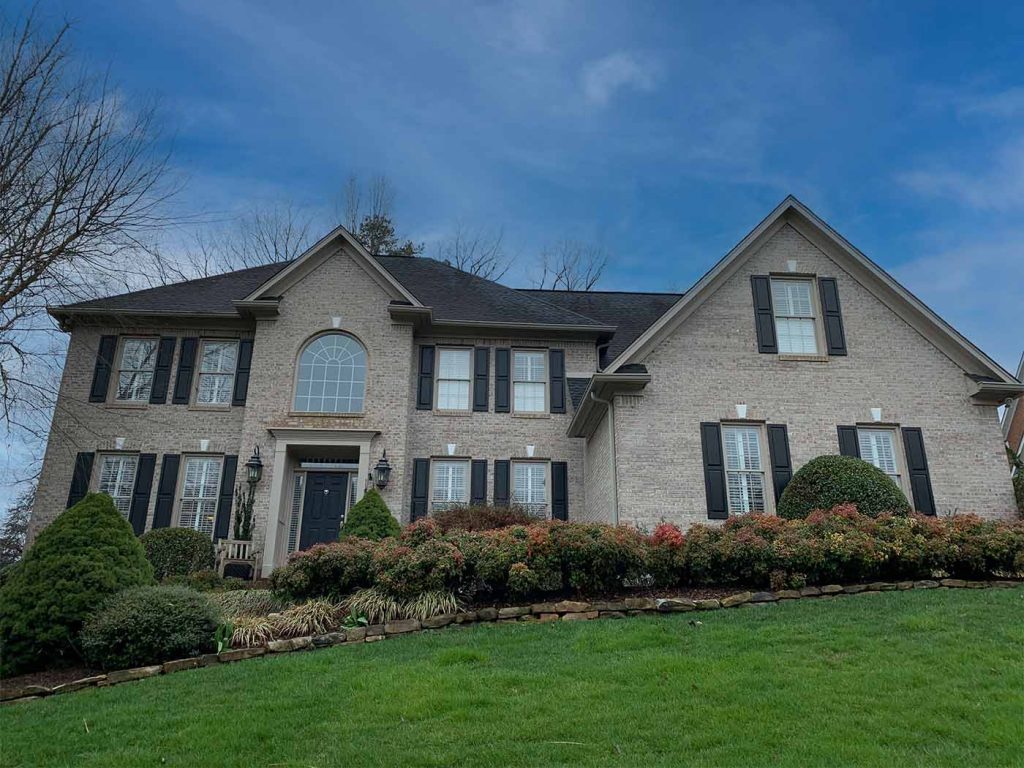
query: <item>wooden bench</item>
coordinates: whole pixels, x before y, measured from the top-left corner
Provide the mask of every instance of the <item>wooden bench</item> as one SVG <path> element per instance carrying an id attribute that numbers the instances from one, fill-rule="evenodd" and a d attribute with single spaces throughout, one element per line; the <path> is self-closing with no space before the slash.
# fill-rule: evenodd
<path id="1" fill-rule="evenodd" d="M 224 539 L 217 543 L 216 554 L 216 570 L 224 578 L 227 566 L 236 565 L 248 567 L 250 571 L 250 577 L 253 582 L 259 577 L 262 555 L 261 551 L 255 547 L 251 540 L 242 540 Z"/>

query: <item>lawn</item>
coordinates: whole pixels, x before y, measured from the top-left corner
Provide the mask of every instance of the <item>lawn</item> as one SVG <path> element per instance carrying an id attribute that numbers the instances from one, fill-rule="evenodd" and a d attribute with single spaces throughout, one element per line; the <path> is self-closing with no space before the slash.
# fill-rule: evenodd
<path id="1" fill-rule="evenodd" d="M 1024 589 L 889 592 L 696 614 L 542 625 L 488 625 L 424 633 L 378 643 L 248 661 L 0 708 L 0 763 L 4 766 L 384 766 L 707 765 L 750 766 L 1010 766 L 1024 762 Z"/>

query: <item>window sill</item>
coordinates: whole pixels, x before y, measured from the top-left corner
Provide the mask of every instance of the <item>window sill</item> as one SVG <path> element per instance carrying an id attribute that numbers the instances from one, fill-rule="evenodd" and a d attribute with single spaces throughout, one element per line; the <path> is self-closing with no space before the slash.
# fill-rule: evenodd
<path id="1" fill-rule="evenodd" d="M 798 362 L 811 362 L 822 363 L 829 362 L 829 356 L 825 355 L 811 355 L 789 354 L 778 354 L 777 358 L 781 361 Z"/>
<path id="2" fill-rule="evenodd" d="M 192 411 L 211 412 L 229 412 L 232 408 L 231 404 L 199 404 L 193 403 L 188 406 L 188 410 Z"/>
<path id="3" fill-rule="evenodd" d="M 452 410 L 436 409 L 431 412 L 436 416 L 449 417 L 468 417 L 472 415 L 472 410 Z"/>
<path id="4" fill-rule="evenodd" d="M 147 402 L 115 401 L 111 401 L 104 403 L 105 408 L 114 409 L 141 410 L 148 408 L 151 404 Z"/>
<path id="5" fill-rule="evenodd" d="M 293 417 L 335 418 L 364 418 L 366 413 L 358 412 L 340 412 L 336 413 L 332 412 L 305 412 L 289 411 L 286 416 Z"/>
<path id="6" fill-rule="evenodd" d="M 510 415 L 514 418 L 535 419 L 550 419 L 552 414 L 545 412 L 539 412 L 535 413 L 527 412 L 514 412 Z"/>

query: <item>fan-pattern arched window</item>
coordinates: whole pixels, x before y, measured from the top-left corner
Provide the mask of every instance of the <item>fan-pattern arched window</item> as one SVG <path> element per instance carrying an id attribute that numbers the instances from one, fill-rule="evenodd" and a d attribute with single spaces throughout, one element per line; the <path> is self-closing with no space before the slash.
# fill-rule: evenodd
<path id="1" fill-rule="evenodd" d="M 349 335 L 334 333 L 317 337 L 306 346 L 300 357 L 294 405 L 294 410 L 303 412 L 348 413 L 362 412 L 365 398 L 366 364 L 366 352 L 362 345 Z"/>

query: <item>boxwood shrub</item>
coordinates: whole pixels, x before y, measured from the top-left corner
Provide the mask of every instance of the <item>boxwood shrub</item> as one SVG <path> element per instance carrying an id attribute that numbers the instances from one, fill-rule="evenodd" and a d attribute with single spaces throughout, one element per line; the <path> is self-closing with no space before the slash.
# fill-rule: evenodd
<path id="1" fill-rule="evenodd" d="M 349 511 L 340 532 L 340 539 L 359 538 L 374 540 L 379 540 L 388 537 L 396 537 L 401 533 L 401 527 L 376 489 L 369 489 L 363 496 Z"/>
<path id="2" fill-rule="evenodd" d="M 128 589 L 108 599 L 100 610 L 85 623 L 80 637 L 83 654 L 90 663 L 108 670 L 142 666 L 214 652 L 216 648 L 215 634 L 222 615 L 205 594 L 184 587 L 172 586 L 148 586 Z"/>
<path id="3" fill-rule="evenodd" d="M 109 596 L 127 588 L 152 584 L 153 569 L 131 527 L 107 495 L 91 493 L 43 529 L 19 565 L 0 588 L 0 645 L 3 649 L 1 671 L 6 675 L 59 665 L 62 660 L 75 661 L 77 635 L 87 617 Z"/>
<path id="4" fill-rule="evenodd" d="M 884 472 L 865 461 L 854 457 L 827 455 L 812 459 L 797 471 L 783 493 L 778 504 L 777 512 L 780 517 L 790 519 L 804 519 L 814 510 L 828 510 L 838 505 L 855 504 L 859 513 L 873 517 L 886 513 L 901 515 L 910 514 L 911 507 L 902 491 Z"/>
<path id="5" fill-rule="evenodd" d="M 153 567 L 155 576 L 159 581 L 168 577 L 183 576 L 196 572 L 213 569 L 215 555 L 213 542 L 210 536 L 194 530 L 175 527 L 153 529 L 139 538 L 145 549 L 146 555 Z"/>

